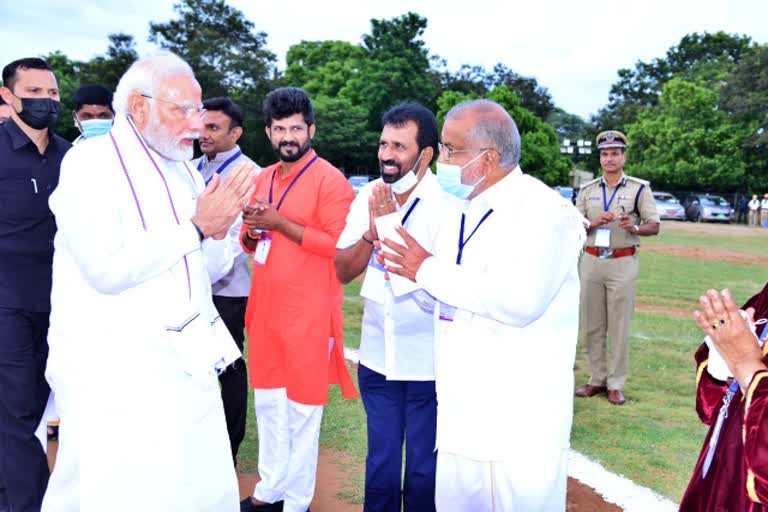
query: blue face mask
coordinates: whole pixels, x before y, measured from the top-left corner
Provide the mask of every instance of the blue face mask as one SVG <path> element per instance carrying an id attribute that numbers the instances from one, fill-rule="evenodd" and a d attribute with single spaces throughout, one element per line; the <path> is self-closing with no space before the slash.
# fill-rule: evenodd
<path id="1" fill-rule="evenodd" d="M 461 178 L 461 171 L 476 160 L 486 152 L 484 151 L 478 155 L 463 166 L 443 163 L 438 161 L 436 165 L 437 173 L 437 180 L 444 191 L 461 199 L 467 199 L 475 189 L 486 177 L 483 176 L 473 184 L 469 185 L 462 183 Z"/>
<path id="2" fill-rule="evenodd" d="M 109 132 L 113 124 L 113 119 L 93 119 L 79 122 L 80 127 L 83 135 L 86 139 L 98 136 L 103 135 Z"/>

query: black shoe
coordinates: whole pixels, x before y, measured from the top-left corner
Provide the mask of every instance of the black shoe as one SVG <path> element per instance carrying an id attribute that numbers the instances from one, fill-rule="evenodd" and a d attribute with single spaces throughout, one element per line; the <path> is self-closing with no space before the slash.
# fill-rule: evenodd
<path id="1" fill-rule="evenodd" d="M 265 504 L 255 505 L 251 500 L 250 496 L 240 502 L 240 512 L 283 512 L 283 500 L 273 503 L 269 504 Z"/>

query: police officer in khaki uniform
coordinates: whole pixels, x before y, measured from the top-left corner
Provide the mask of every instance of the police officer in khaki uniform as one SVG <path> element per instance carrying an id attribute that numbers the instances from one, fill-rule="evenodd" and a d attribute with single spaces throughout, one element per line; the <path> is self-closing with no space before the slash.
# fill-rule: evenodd
<path id="1" fill-rule="evenodd" d="M 620 405 L 625 401 L 622 391 L 627 377 L 628 357 L 628 339 L 634 304 L 638 265 L 637 249 L 640 243 L 639 237 L 656 235 L 659 231 L 660 220 L 649 182 L 625 175 L 623 171 L 627 138 L 620 131 L 610 130 L 598 134 L 597 141 L 603 176 L 584 184 L 579 193 L 576 206 L 590 222 L 585 250 L 580 263 L 581 293 L 581 313 L 580 322 L 590 375 L 589 383 L 575 392 L 576 397 L 590 397 L 607 392 L 611 404 Z"/>

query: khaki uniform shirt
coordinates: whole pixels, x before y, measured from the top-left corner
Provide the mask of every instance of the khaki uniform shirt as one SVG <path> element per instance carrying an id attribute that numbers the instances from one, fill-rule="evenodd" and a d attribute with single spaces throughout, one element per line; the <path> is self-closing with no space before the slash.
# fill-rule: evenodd
<path id="1" fill-rule="evenodd" d="M 660 222 L 654 198 L 648 181 L 628 176 L 623 173 L 616 187 L 612 188 L 606 183 L 603 177 L 588 182 L 582 186 L 577 197 L 576 207 L 588 220 L 592 221 L 598 217 L 605 211 L 604 204 L 610 203 L 608 210 L 616 215 L 616 220 L 600 227 L 610 229 L 610 248 L 613 249 L 640 245 L 640 237 L 619 227 L 619 214 L 628 213 L 634 225 L 638 225 L 647 223 Z M 597 228 L 589 232 L 586 245 L 594 247 Z"/>

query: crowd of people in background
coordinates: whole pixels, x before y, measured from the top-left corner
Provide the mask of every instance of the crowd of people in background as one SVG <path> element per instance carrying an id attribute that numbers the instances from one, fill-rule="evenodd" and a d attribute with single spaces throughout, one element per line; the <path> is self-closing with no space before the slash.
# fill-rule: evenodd
<path id="1" fill-rule="evenodd" d="M 639 267 L 640 237 L 657 235 L 661 226 L 649 182 L 624 174 L 628 138 L 616 129 L 597 135 L 602 176 L 582 186 L 575 206 L 521 168 L 521 137 L 513 117 L 491 100 L 468 100 L 450 109 L 440 129 L 433 112 L 414 101 L 394 105 L 384 114 L 377 152 L 380 175 L 355 195 L 344 174 L 311 147 L 317 129 L 311 98 L 302 88 L 273 89 L 263 100 L 265 129 L 277 162 L 261 170 L 237 145 L 245 130 L 242 110 L 230 97 L 205 97 L 189 64 L 165 50 L 135 61 L 113 91 L 95 83 L 76 90 L 72 120 L 82 134 L 70 144 L 51 129 L 61 114 L 56 76 L 44 60 L 27 57 L 4 66 L 0 95 L 0 383 L 0 512 L 149 511 L 308 512 L 315 491 L 321 423 L 330 385 L 339 384 L 345 399 L 359 396 L 344 356 L 343 284 L 361 278 L 364 306 L 357 373 L 368 433 L 364 505 L 365 511 L 565 511 L 573 399 L 605 395 L 612 405 L 625 405 L 629 331 Z M 768 373 L 754 328 L 754 308 L 741 313 L 727 292 L 702 296 L 698 323 L 711 342 L 698 350 L 699 414 L 711 424 L 724 397 L 743 392 L 746 399 L 723 435 L 729 440 L 715 453 L 720 426 L 709 436 L 712 455 L 703 452 L 683 504 L 683 510 L 719 510 L 735 503 L 743 511 L 766 498 L 765 436 L 761 432 Z M 241 500 L 236 471 L 246 428 L 249 383 L 253 390 L 260 482 Z M 591 379 L 574 391 L 573 372 L 580 328 Z M 57 420 L 59 446 L 53 473 L 49 473 L 44 431 L 50 419 Z M 744 203 L 751 224 L 768 222 L 768 194 Z M 535 386 L 518 397 L 524 407 L 510 406 L 510 393 L 526 382 Z M 706 367 L 720 352 L 730 373 L 722 374 Z M 742 485 L 723 492 L 727 474 Z M 762 294 L 747 305 L 765 309 Z M 704 482 L 711 465 L 718 478 Z M 739 442 L 742 424 L 751 429 Z M 723 451 L 741 442 L 740 451 Z"/>

